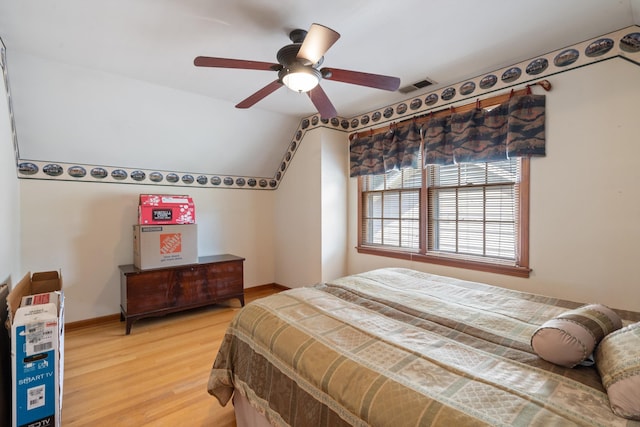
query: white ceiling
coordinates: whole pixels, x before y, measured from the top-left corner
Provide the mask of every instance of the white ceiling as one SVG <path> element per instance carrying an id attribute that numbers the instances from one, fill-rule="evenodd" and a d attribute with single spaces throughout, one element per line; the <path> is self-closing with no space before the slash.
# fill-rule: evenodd
<path id="1" fill-rule="evenodd" d="M 325 56 L 324 66 L 397 76 L 404 86 L 427 77 L 437 82 L 433 90 L 640 22 L 640 0 L 538 0 L 533 2 L 508 0 L 372 0 L 329 0 L 319 1 L 283 0 L 39 0 L 0 0 L 0 35 L 6 47 L 11 80 L 26 86 L 25 80 L 12 75 L 26 72 L 27 60 L 11 62 L 12 54 L 119 76 L 210 98 L 220 105 L 216 113 L 235 120 L 266 112 L 272 121 L 281 117 L 286 126 L 274 135 L 261 138 L 262 150 L 270 136 L 276 146 L 269 168 L 277 167 L 277 157 L 283 154 L 292 133 L 291 122 L 316 112 L 308 97 L 281 88 L 248 110 L 234 111 L 234 105 L 276 78 L 276 72 L 267 71 L 195 68 L 193 58 L 200 55 L 274 62 L 277 50 L 290 42 L 288 32 L 295 28 L 307 29 L 313 21 L 332 28 L 342 36 Z M 321 84 L 341 116 L 349 118 L 414 96 L 324 80 Z M 21 144 L 39 144 L 26 138 Z M 106 164 L 100 159 L 90 160 L 95 164 Z M 59 161 L 72 154 L 61 153 Z M 22 92 L 16 87 L 15 97 Z"/>

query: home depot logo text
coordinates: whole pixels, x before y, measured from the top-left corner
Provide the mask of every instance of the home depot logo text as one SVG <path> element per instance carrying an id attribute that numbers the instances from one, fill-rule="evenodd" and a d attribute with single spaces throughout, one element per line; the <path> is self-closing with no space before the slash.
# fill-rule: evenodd
<path id="1" fill-rule="evenodd" d="M 160 234 L 160 254 L 164 255 L 167 254 L 178 253 L 182 252 L 181 241 L 181 233 L 171 233 L 167 234 Z"/>

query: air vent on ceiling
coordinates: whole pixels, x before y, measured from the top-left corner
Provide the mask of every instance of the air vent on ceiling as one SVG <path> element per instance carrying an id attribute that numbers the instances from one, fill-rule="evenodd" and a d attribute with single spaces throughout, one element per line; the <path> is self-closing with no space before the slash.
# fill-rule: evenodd
<path id="1" fill-rule="evenodd" d="M 403 93 L 407 93 L 420 89 L 427 87 L 436 83 L 432 80 L 428 78 L 425 78 L 425 79 L 418 81 L 406 86 L 399 89 L 399 92 Z"/>

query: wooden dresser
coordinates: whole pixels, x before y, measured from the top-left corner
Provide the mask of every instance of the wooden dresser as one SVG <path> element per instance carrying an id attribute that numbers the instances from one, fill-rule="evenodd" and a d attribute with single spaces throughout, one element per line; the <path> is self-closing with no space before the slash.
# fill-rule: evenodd
<path id="1" fill-rule="evenodd" d="M 121 289 L 121 320 L 126 321 L 126 335 L 130 334 L 132 323 L 141 318 L 163 315 L 187 309 L 214 304 L 227 299 L 238 298 L 244 307 L 243 258 L 228 254 L 212 256 L 198 257 L 198 263 L 159 269 L 141 270 L 131 264 L 119 266 Z"/>

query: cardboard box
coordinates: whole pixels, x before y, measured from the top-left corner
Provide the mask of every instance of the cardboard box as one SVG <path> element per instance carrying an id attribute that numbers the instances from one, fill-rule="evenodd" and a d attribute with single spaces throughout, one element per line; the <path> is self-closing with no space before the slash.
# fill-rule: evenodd
<path id="1" fill-rule="evenodd" d="M 138 209 L 138 224 L 143 225 L 153 225 L 191 224 L 195 223 L 195 206 L 191 197 L 187 195 L 163 195 L 141 194 Z"/>
<path id="2" fill-rule="evenodd" d="M 60 415 L 59 358 L 58 311 L 55 304 L 50 303 L 19 308 L 16 313 L 14 327 L 12 331 L 12 372 L 13 426 L 30 426 L 35 425 L 60 426 Z"/>
<path id="3" fill-rule="evenodd" d="M 186 224 L 182 225 L 157 225 L 153 226 L 133 225 L 134 251 L 134 266 L 142 270 L 198 263 L 197 247 L 197 224 Z"/>
<path id="4" fill-rule="evenodd" d="M 28 274 L 18 283 L 7 297 L 8 315 L 7 321 L 11 339 L 12 405 L 12 425 L 16 427 L 29 426 L 60 426 L 62 405 L 64 360 L 64 295 L 62 291 L 62 279 L 57 271 Z M 29 304 L 22 307 L 18 306 L 23 299 Z"/>

